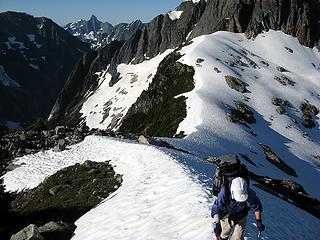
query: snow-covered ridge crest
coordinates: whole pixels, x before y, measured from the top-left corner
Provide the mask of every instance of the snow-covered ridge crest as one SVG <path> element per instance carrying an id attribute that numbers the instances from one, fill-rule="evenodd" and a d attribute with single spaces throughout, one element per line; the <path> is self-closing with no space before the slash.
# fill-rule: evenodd
<path id="1" fill-rule="evenodd" d="M 87 240 L 92 239 L 153 239 L 161 239 L 165 240 L 174 239 L 186 240 L 197 239 L 211 239 L 212 230 L 211 228 L 209 192 L 190 172 L 179 164 L 175 158 L 153 147 L 115 140 L 103 137 L 89 136 L 82 142 L 61 153 L 55 153 L 51 150 L 46 152 L 20 158 L 17 163 L 23 165 L 11 172 L 7 173 L 4 177 L 6 189 L 12 191 L 35 187 L 48 176 L 65 167 L 79 163 L 83 163 L 88 159 L 99 162 L 110 160 L 117 173 L 123 175 L 123 182 L 120 188 L 106 199 L 98 206 L 76 221 L 77 228 L 73 239 Z M 193 226 L 190 230 L 186 231 L 187 226 Z"/>

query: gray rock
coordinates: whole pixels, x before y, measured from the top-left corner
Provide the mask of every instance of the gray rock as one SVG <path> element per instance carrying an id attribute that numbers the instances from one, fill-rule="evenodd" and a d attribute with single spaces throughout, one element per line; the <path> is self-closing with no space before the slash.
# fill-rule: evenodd
<path id="1" fill-rule="evenodd" d="M 204 59 L 200 58 L 199 57 L 196 61 L 196 63 L 200 63 L 204 62 Z"/>
<path id="2" fill-rule="evenodd" d="M 275 154 L 269 146 L 262 144 L 261 145 L 262 147 L 267 160 L 272 164 L 279 168 L 282 171 L 291 176 L 297 177 L 297 174 L 295 170 L 287 164 L 279 157 Z"/>
<path id="3" fill-rule="evenodd" d="M 71 188 L 71 186 L 69 185 L 59 185 L 54 187 L 53 187 L 49 189 L 49 193 L 54 196 L 55 196 L 61 191 L 67 190 Z"/>
<path id="4" fill-rule="evenodd" d="M 150 145 L 150 144 L 147 138 L 142 135 L 138 138 L 138 142 L 142 144 L 149 145 Z"/>
<path id="5" fill-rule="evenodd" d="M 289 71 L 284 68 L 280 66 L 278 66 L 276 67 L 277 71 L 282 72 L 287 72 Z"/>
<path id="6" fill-rule="evenodd" d="M 272 104 L 276 106 L 288 107 L 290 104 L 287 100 L 282 99 L 278 97 L 273 97 L 272 100 Z"/>
<path id="7" fill-rule="evenodd" d="M 319 110 L 316 106 L 312 104 L 307 100 L 305 100 L 305 101 L 301 103 L 300 108 L 300 109 L 303 113 L 308 111 L 314 114 L 315 115 L 319 114 Z"/>
<path id="8" fill-rule="evenodd" d="M 45 138 L 49 138 L 53 136 L 54 134 L 55 136 L 55 131 L 51 130 L 44 130 L 46 131 L 42 131 L 42 133 Z"/>
<path id="9" fill-rule="evenodd" d="M 251 124 L 257 123 L 256 122 L 256 118 L 255 120 L 254 114 L 250 108 L 245 104 L 240 101 L 235 101 L 236 109 L 226 104 L 225 107 L 231 112 L 227 114 L 227 116 L 228 120 L 234 123 L 238 122 L 244 124 L 245 122 Z"/>
<path id="10" fill-rule="evenodd" d="M 214 69 L 215 72 L 220 73 L 222 72 L 216 67 Z"/>
<path id="11" fill-rule="evenodd" d="M 54 148 L 53 151 L 55 152 L 59 152 L 65 150 L 66 146 L 66 142 L 65 139 L 60 139 L 59 138 L 58 143 Z"/>
<path id="12" fill-rule="evenodd" d="M 72 224 L 61 222 L 54 222 L 52 221 L 48 223 L 40 227 L 39 226 L 39 231 L 41 234 L 45 239 L 46 240 L 70 240 L 74 231 L 76 227 L 74 224 Z"/>
<path id="13" fill-rule="evenodd" d="M 315 127 L 316 125 L 313 120 L 312 116 L 309 112 L 305 112 L 303 115 L 302 119 L 303 125 L 305 128 L 309 128 L 310 129 Z"/>
<path id="14" fill-rule="evenodd" d="M 295 85 L 295 82 L 291 80 L 287 77 L 282 75 L 283 76 L 277 77 L 279 76 L 275 76 L 274 79 L 275 80 L 284 86 L 288 85 L 293 86 Z"/>
<path id="15" fill-rule="evenodd" d="M 61 135 L 66 133 L 66 128 L 63 126 L 57 126 L 55 129 L 55 134 L 57 135 Z"/>
<path id="16" fill-rule="evenodd" d="M 293 50 L 291 48 L 285 47 L 285 48 L 289 53 L 293 53 Z"/>
<path id="17" fill-rule="evenodd" d="M 235 77 L 227 75 L 228 76 L 225 76 L 226 81 L 228 85 L 230 88 L 242 93 L 248 92 L 248 90 L 246 88 L 247 84 L 242 81 L 239 79 Z"/>
<path id="18" fill-rule="evenodd" d="M 10 240 L 44 240 L 44 239 L 41 235 L 36 225 L 32 224 L 31 224 L 17 233 L 11 236 Z"/>
<path id="19" fill-rule="evenodd" d="M 280 106 L 276 108 L 276 110 L 280 115 L 281 113 L 281 115 L 286 113 L 286 111 L 284 107 Z"/>

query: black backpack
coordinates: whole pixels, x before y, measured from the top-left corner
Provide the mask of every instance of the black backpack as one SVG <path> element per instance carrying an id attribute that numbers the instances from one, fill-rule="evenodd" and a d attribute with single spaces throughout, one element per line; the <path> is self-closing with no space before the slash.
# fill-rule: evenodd
<path id="1" fill-rule="evenodd" d="M 220 191 L 222 185 L 229 186 L 231 181 L 236 177 L 240 177 L 244 178 L 247 182 L 248 189 L 249 187 L 250 180 L 249 176 L 249 172 L 245 165 L 241 163 L 239 159 L 236 154 L 230 154 L 232 155 L 227 155 L 219 157 L 220 158 L 214 157 L 210 157 L 209 156 L 208 161 L 212 162 L 217 165 L 216 170 L 216 171 L 213 178 L 213 185 L 212 192 L 214 196 L 217 196 Z"/>

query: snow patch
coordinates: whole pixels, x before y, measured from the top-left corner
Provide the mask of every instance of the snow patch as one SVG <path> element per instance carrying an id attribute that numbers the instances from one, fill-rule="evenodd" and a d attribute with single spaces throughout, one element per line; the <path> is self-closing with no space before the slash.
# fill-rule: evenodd
<path id="1" fill-rule="evenodd" d="M 183 12 L 184 11 L 179 11 L 175 10 L 170 12 L 169 11 L 168 15 L 172 21 L 174 21 L 180 18 Z"/>
<path id="2" fill-rule="evenodd" d="M 29 63 L 29 66 L 36 70 L 39 70 L 39 66 L 38 65 Z"/>
<path id="3" fill-rule="evenodd" d="M 0 66 L 0 81 L 4 86 L 9 87 L 21 87 L 21 85 L 17 82 L 15 81 L 7 75 L 7 74 L 4 67 L 1 64 Z"/>
<path id="4" fill-rule="evenodd" d="M 16 42 L 16 37 L 12 36 L 13 37 L 8 37 L 8 42 L 5 42 L 5 45 L 6 43 L 8 49 L 14 49 L 14 45 L 18 45 L 18 48 L 21 49 L 27 49 L 24 44 L 23 42 L 17 41 Z"/>

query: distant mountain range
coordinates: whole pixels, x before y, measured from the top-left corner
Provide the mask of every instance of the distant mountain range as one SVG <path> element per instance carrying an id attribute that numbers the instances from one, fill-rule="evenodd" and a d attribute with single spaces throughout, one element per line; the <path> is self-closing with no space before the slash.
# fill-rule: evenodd
<path id="1" fill-rule="evenodd" d="M 107 22 L 102 22 L 98 20 L 96 16 L 92 15 L 88 21 L 81 19 L 75 22 L 67 24 L 64 28 L 74 36 L 79 38 L 82 41 L 90 44 L 93 50 L 104 46 L 114 40 L 124 41 L 128 39 L 132 34 L 138 30 L 143 28 L 144 24 L 139 20 L 134 21 L 130 23 L 121 23 L 114 26 Z"/>

